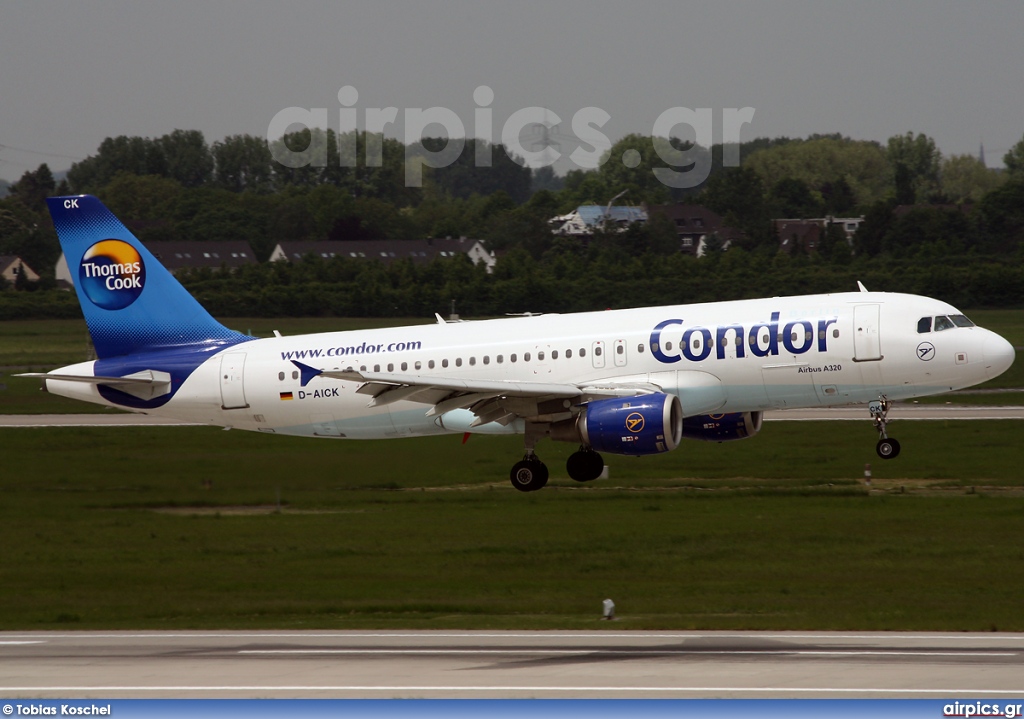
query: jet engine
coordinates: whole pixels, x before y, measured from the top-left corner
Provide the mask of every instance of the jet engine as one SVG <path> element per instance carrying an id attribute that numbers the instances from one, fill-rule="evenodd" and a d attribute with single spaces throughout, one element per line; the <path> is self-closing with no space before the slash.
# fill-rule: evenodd
<path id="1" fill-rule="evenodd" d="M 691 439 L 719 442 L 742 439 L 752 437 L 760 430 L 762 422 L 762 414 L 759 410 L 754 412 L 701 415 L 688 417 L 683 420 L 682 436 Z"/>
<path id="2" fill-rule="evenodd" d="M 614 398 L 590 401 L 576 418 L 553 424 L 551 428 L 552 439 L 581 443 L 597 451 L 615 454 L 637 456 L 667 452 L 678 446 L 683 430 L 682 411 L 678 396 L 661 393 L 625 398 Z"/>

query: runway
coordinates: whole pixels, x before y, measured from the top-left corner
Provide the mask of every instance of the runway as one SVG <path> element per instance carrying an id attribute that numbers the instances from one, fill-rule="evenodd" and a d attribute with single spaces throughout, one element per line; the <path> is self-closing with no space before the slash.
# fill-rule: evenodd
<path id="1" fill-rule="evenodd" d="M 286 632 L 144 632 L 0 633 L 0 697 L 129 698 L 585 698 L 893 698 L 1024 697 L 1024 634 L 801 632 L 605 632 Z"/>
<path id="2" fill-rule="evenodd" d="M 70 414 L 0 415 L 0 427 L 121 427 L 144 426 L 207 426 L 140 414 L 117 413 L 113 414 Z M 1024 406 L 923 405 L 895 405 L 890 414 L 890 420 L 1024 420 Z M 764 421 L 871 421 L 866 406 L 765 411 Z"/>

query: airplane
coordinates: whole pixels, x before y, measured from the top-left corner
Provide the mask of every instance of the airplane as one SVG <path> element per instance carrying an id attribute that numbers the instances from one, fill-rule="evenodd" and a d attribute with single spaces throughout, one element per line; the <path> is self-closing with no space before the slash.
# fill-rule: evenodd
<path id="1" fill-rule="evenodd" d="M 922 296 L 869 291 L 861 284 L 852 292 L 458 322 L 437 318 L 437 324 L 265 338 L 248 337 L 217 322 L 96 197 L 81 195 L 47 200 L 93 342 L 97 359 L 23 377 L 41 377 L 46 392 L 154 416 L 273 434 L 327 438 L 372 439 L 470 433 L 524 435 L 525 454 L 509 471 L 512 485 L 523 492 L 544 488 L 550 472 L 534 451 L 543 437 L 580 446 L 566 461 L 567 475 L 580 483 L 598 479 L 605 468 L 601 453 L 636 456 L 672 451 L 684 438 L 720 442 L 757 435 L 765 409 L 826 407 L 866 403 L 879 435 L 876 451 L 885 460 L 898 456 L 901 444 L 886 432 L 891 402 L 964 388 L 994 378 L 1011 367 L 1016 352 L 1002 336 L 976 326 L 952 305 Z"/>

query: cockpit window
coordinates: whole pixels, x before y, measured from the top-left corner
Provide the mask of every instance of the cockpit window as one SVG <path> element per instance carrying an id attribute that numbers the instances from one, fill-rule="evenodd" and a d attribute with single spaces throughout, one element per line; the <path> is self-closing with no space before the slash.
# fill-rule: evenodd
<path id="1" fill-rule="evenodd" d="M 929 333 L 931 330 L 932 317 L 923 317 L 918 321 L 917 330 L 918 333 Z"/>
<path id="2" fill-rule="evenodd" d="M 964 315 L 959 314 L 957 315 L 950 315 L 950 318 L 957 327 L 973 327 L 976 325 Z"/>
<path id="3" fill-rule="evenodd" d="M 935 316 L 934 330 L 937 332 L 953 328 L 956 326 L 947 316 Z"/>

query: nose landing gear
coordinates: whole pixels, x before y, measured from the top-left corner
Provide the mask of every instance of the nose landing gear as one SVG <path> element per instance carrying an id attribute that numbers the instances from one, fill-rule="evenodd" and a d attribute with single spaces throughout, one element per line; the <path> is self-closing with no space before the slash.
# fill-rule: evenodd
<path id="1" fill-rule="evenodd" d="M 882 395 L 880 399 L 869 403 L 869 412 L 873 419 L 875 428 L 879 433 L 879 440 L 876 446 L 876 453 L 883 459 L 892 459 L 898 456 L 901 448 L 899 443 L 896 439 L 888 437 L 886 429 L 888 422 L 887 416 L 892 402 Z"/>

